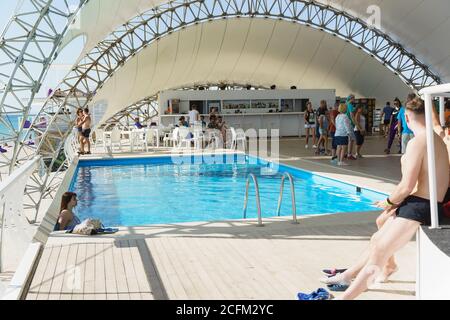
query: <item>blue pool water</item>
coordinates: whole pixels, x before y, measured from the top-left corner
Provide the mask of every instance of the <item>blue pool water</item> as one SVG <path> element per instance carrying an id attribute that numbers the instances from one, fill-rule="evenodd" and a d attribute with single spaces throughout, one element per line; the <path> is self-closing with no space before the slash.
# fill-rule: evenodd
<path id="1" fill-rule="evenodd" d="M 242 157 L 229 164 L 191 164 L 187 157 L 184 164 L 173 164 L 170 158 L 162 158 L 104 161 L 81 161 L 70 190 L 77 193 L 79 197 L 79 205 L 76 210 L 81 219 L 92 217 L 100 218 L 107 226 L 137 226 L 155 224 L 242 219 L 246 179 L 251 172 L 257 176 L 260 185 L 261 203 L 263 217 L 272 217 L 276 215 L 277 205 L 281 183 L 281 173 L 290 172 L 296 181 L 297 213 L 302 215 L 370 211 L 376 210 L 372 205 L 374 201 L 384 199 L 386 195 L 367 190 L 358 193 L 356 187 L 289 167 L 283 166 L 272 168 L 272 173 L 280 172 L 274 175 L 267 175 L 261 170 L 272 165 L 255 158 Z M 285 195 L 282 210 L 283 217 L 292 215 L 289 185 L 286 182 Z M 248 218 L 256 218 L 255 192 L 252 185 L 249 200 Z"/>

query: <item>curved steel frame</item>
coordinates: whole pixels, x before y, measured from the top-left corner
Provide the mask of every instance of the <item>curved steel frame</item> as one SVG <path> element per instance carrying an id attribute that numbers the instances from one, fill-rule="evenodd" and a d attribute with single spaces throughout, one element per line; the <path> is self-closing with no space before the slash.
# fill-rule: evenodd
<path id="1" fill-rule="evenodd" d="M 145 123 L 151 120 L 159 115 L 158 100 L 158 96 L 152 96 L 143 99 L 137 102 L 122 110 L 104 122 L 100 124 L 101 127 L 105 127 L 107 128 L 119 124 L 125 125 L 124 122 L 125 122 L 128 127 L 130 123 L 134 123 L 135 118 L 138 117 Z"/>
<path id="2" fill-rule="evenodd" d="M 387 35 L 378 30 L 369 27 L 366 23 L 332 7 L 305 0 L 276 0 L 272 1 L 260 0 L 176 0 L 149 10 L 124 24 L 88 53 L 63 81 L 60 88 L 63 94 L 51 97 L 42 109 L 41 114 L 50 115 L 56 105 L 58 110 L 53 117 L 45 131 L 39 129 L 39 115 L 27 135 L 26 141 L 34 136 L 38 146 L 17 143 L 20 147 L 14 154 L 15 161 L 8 163 L 12 167 L 38 153 L 48 160 L 49 171 L 42 182 L 42 191 L 49 191 L 49 175 L 71 130 L 61 130 L 66 125 L 73 126 L 73 118 L 66 108 L 71 111 L 87 105 L 107 80 L 131 58 L 154 41 L 183 28 L 200 22 L 231 17 L 250 17 L 280 19 L 295 22 L 328 32 L 342 38 L 367 52 L 396 73 L 408 85 L 417 90 L 425 86 L 441 83 L 440 78 L 414 56 Z M 26 114 L 30 108 L 23 108 Z M 65 164 L 58 169 L 64 168 Z"/>
<path id="3" fill-rule="evenodd" d="M 17 130 L 7 115 L 19 115 L 24 119 L 28 118 L 33 100 L 38 92 L 50 66 L 56 57 L 64 35 L 74 20 L 78 12 L 87 0 L 26 0 L 20 4 L 21 10 L 12 17 L 0 39 L 0 80 L 3 84 L 0 88 L 0 108 L 1 114 L 0 123 L 6 127 L 7 131 L 1 141 L 3 143 L 13 142 L 15 149 L 11 158 L 6 161 L 0 161 L 0 170 L 8 167 L 9 173 L 15 169 L 18 146 L 19 141 L 23 131 L 23 125 Z"/>

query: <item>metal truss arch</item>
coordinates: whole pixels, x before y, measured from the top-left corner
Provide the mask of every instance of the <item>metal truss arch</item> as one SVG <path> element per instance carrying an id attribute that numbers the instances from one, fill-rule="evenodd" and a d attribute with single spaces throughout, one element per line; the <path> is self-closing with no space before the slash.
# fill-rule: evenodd
<path id="1" fill-rule="evenodd" d="M 71 106 L 70 99 L 79 107 L 86 105 L 77 103 L 77 97 L 81 96 L 86 97 L 86 104 L 114 73 L 137 53 L 154 41 L 166 35 L 185 27 L 205 21 L 230 17 L 254 17 L 282 19 L 308 25 L 335 34 L 360 47 L 376 58 L 399 75 L 402 80 L 407 84 L 418 90 L 425 86 L 441 83 L 439 77 L 433 74 L 427 67 L 388 36 L 370 27 L 360 20 L 331 7 L 304 0 L 277 0 L 269 2 L 264 0 L 176 0 L 151 9 L 128 21 L 111 34 L 88 53 L 64 80 L 61 85 L 61 89 L 65 96 L 64 104 Z M 44 113 L 50 103 L 48 103 L 43 108 Z"/>
<path id="2" fill-rule="evenodd" d="M 39 90 L 51 64 L 57 56 L 57 51 L 62 41 L 64 35 L 74 21 L 78 12 L 88 0 L 23 0 L 19 9 L 10 20 L 0 38 L 0 111 L 1 115 L 0 122 L 6 129 L 1 140 L 2 143 L 14 143 L 14 150 L 11 157 L 4 156 L 0 161 L 0 173 L 12 172 L 17 164 L 17 153 L 19 146 L 18 142 L 24 131 L 22 124 L 17 130 L 8 115 L 19 116 L 23 119 L 27 119 L 30 114 L 31 106 L 35 97 Z"/>
<path id="3" fill-rule="evenodd" d="M 73 115 L 77 109 L 87 106 L 108 79 L 135 55 L 153 42 L 167 35 L 192 25 L 207 21 L 235 17 L 280 19 L 298 23 L 322 30 L 340 37 L 365 51 L 397 74 L 408 85 L 417 90 L 427 86 L 440 83 L 440 78 L 409 52 L 387 35 L 369 26 L 364 22 L 334 8 L 306 0 L 176 0 L 148 10 L 122 25 L 86 55 L 61 83 L 60 92 L 49 99 L 21 144 L 16 156 L 20 162 L 38 153 L 48 160 L 49 172 L 43 182 L 43 190 L 48 190 L 48 179 L 67 138 L 70 134 L 74 123 Z M 51 120 L 44 129 L 40 121 L 41 116 L 49 116 Z M 28 143 L 33 138 L 36 144 Z"/>
<path id="4" fill-rule="evenodd" d="M 134 123 L 135 118 L 139 118 L 145 124 L 150 124 L 149 122 L 156 117 L 159 116 L 159 111 L 158 96 L 154 95 L 145 98 L 131 105 L 120 111 L 113 116 L 108 119 L 103 123 L 100 123 L 99 126 L 103 128 L 109 128 L 118 125 L 129 126 Z"/>

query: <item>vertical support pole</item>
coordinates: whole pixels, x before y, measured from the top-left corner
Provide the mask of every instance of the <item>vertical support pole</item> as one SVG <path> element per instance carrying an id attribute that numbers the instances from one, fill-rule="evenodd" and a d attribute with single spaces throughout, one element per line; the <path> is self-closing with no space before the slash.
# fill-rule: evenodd
<path id="1" fill-rule="evenodd" d="M 6 200 L 1 206 L 2 214 L 1 218 L 1 222 L 0 233 L 1 231 L 0 238 L 0 273 L 3 272 L 3 258 L 2 260 L 3 252 L 3 246 L 4 230 L 5 230 L 4 226 L 5 222 L 6 206 Z"/>
<path id="2" fill-rule="evenodd" d="M 442 127 L 445 127 L 446 123 L 445 114 L 445 98 L 443 97 L 439 97 L 440 109 L 439 115 L 440 121 Z"/>
<path id="3" fill-rule="evenodd" d="M 431 220 L 432 222 L 431 229 L 439 229 L 438 208 L 437 190 L 436 173 L 436 167 L 434 135 L 433 112 L 433 105 L 432 98 L 431 94 L 425 94 L 425 103 L 426 121 L 428 161 L 428 170 L 429 180 L 430 196 Z"/>
<path id="4" fill-rule="evenodd" d="M 417 259 L 416 280 L 416 299 L 421 301 L 422 297 L 422 291 L 421 287 L 422 281 L 422 272 L 421 255 L 422 257 L 421 248 L 421 230 L 419 229 L 417 233 L 416 241 L 417 251 Z"/>

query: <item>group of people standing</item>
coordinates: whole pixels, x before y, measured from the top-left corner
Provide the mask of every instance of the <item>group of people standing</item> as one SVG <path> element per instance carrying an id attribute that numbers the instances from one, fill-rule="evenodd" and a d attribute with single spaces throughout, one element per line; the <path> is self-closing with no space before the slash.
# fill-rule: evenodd
<path id="1" fill-rule="evenodd" d="M 363 157 L 361 153 L 365 140 L 367 120 L 363 113 L 363 107 L 355 105 L 355 96 L 350 94 L 345 103 L 336 103 L 331 112 L 328 109 L 326 100 L 321 101 L 319 109 L 315 111 L 311 102 L 308 102 L 305 114 L 306 142 L 305 148 L 309 150 L 309 141 L 312 134 L 313 141 L 313 148 L 316 149 L 316 155 L 332 155 L 332 162 L 340 166 L 344 166 L 349 165 L 344 160 L 356 160 Z M 328 150 L 330 136 L 332 140 L 332 152 Z M 356 154 L 353 153 L 356 145 Z"/>
<path id="2" fill-rule="evenodd" d="M 406 108 L 405 106 L 416 98 L 416 93 L 412 93 L 408 95 L 407 100 L 404 106 L 398 97 L 394 99 L 394 107 L 391 106 L 390 102 L 388 102 L 382 113 L 382 133 L 384 137 L 388 138 L 388 144 L 385 150 L 385 154 L 390 154 L 394 142 L 396 138 L 398 138 L 399 146 L 399 154 L 405 154 L 409 143 L 414 137 L 414 133 L 410 128 L 407 122 L 406 115 Z"/>
<path id="3" fill-rule="evenodd" d="M 431 214 L 430 193 L 428 164 L 427 132 L 425 110 L 425 102 L 411 93 L 404 107 L 398 108 L 398 122 L 403 128 L 398 129 L 402 136 L 402 146 L 405 152 L 401 160 L 402 179 L 391 195 L 385 200 L 375 204 L 384 211 L 376 221 L 379 230 L 371 239 L 369 247 L 352 267 L 334 272 L 321 280 L 332 291 L 344 291 L 341 300 L 348 300 L 356 298 L 374 283 L 385 283 L 399 269 L 395 259 L 395 254 L 412 240 L 420 226 L 431 226 Z M 438 215 L 440 219 L 448 214 L 446 207 L 450 202 L 450 167 L 449 153 L 450 147 L 448 137 L 445 132 L 446 128 L 438 121 L 437 112 L 434 112 L 434 126 L 435 160 Z M 412 139 L 408 138 L 409 133 L 403 129 L 406 124 L 412 133 Z"/>

